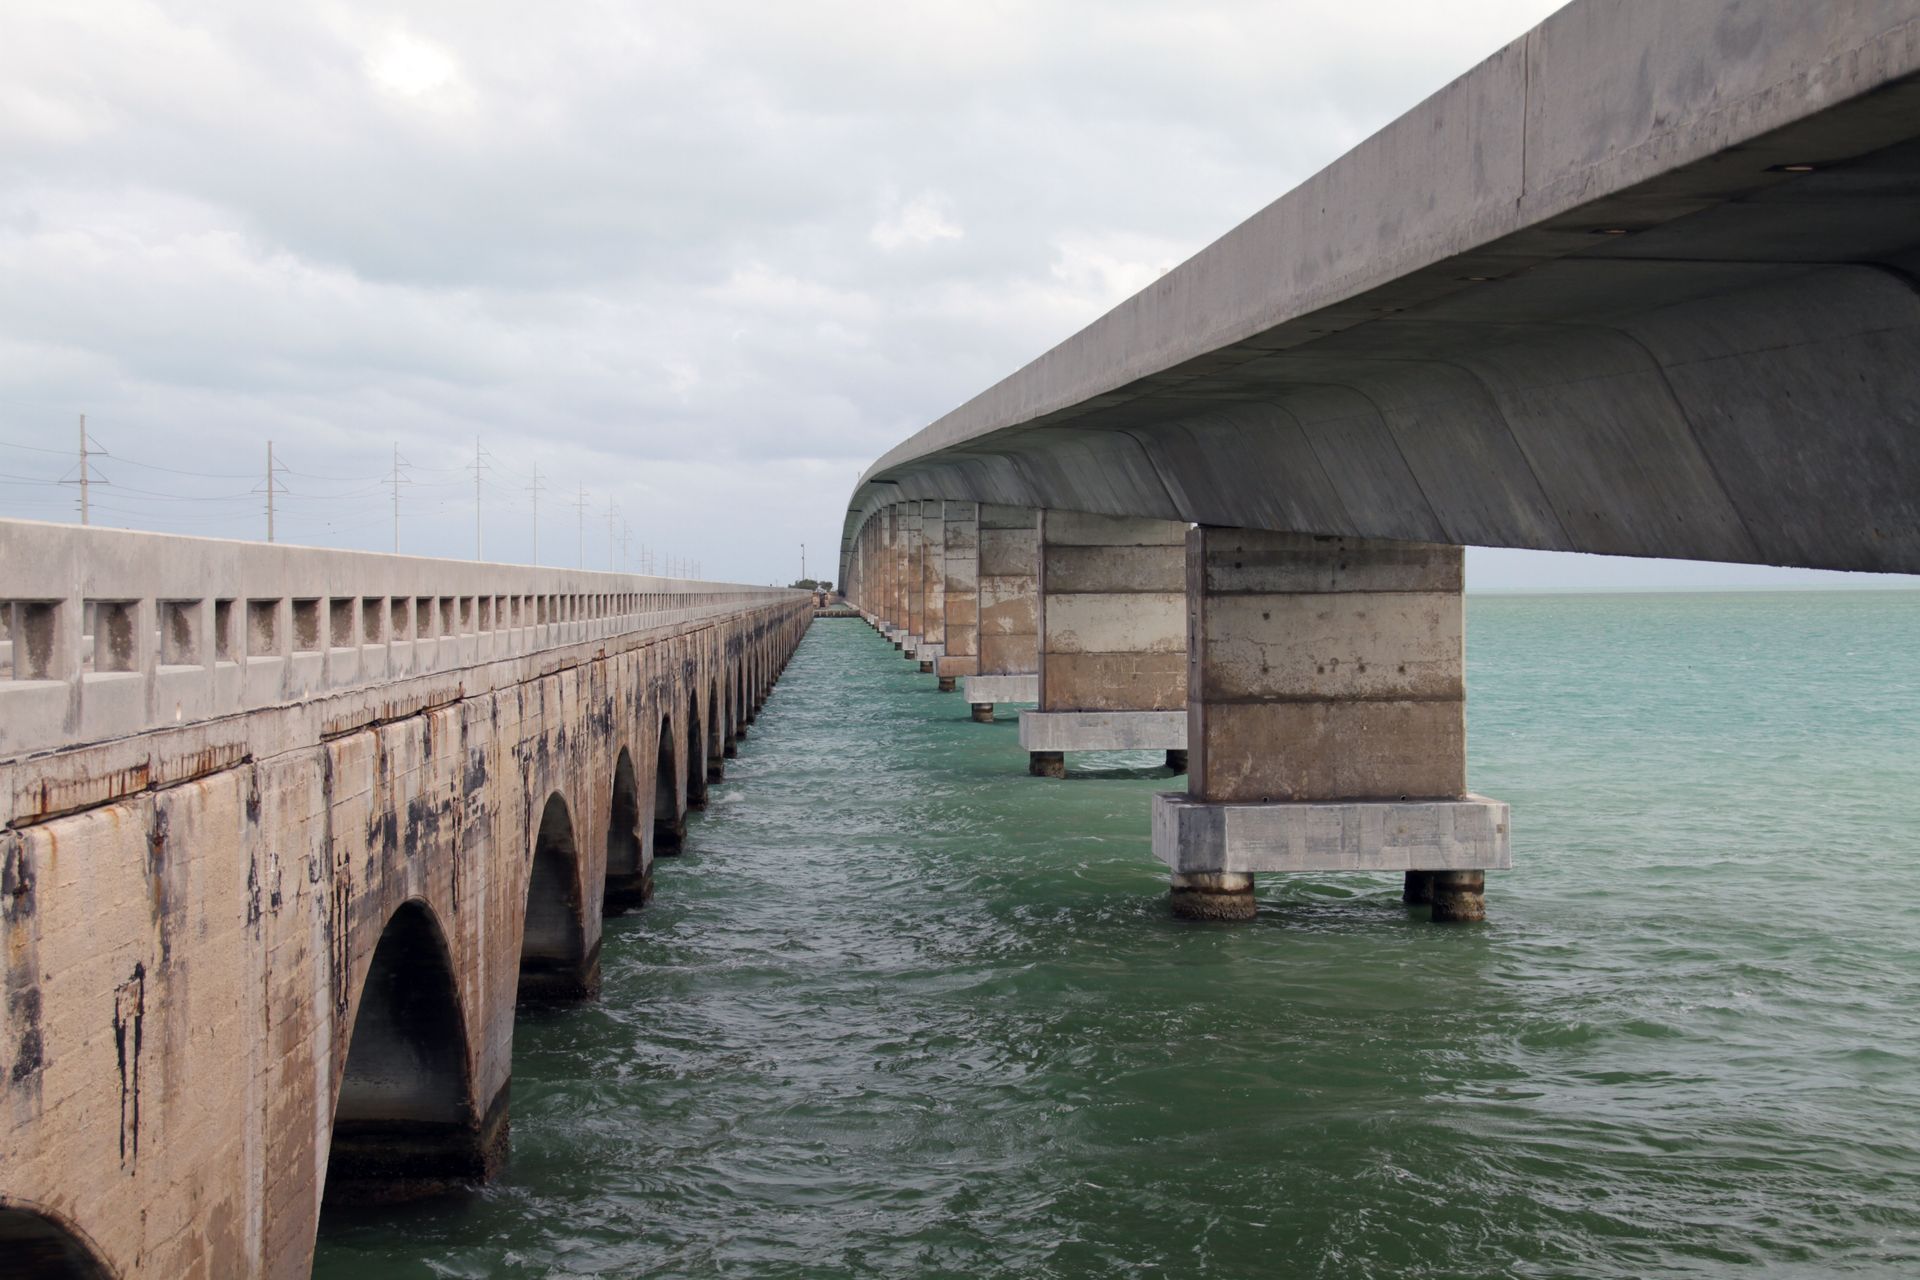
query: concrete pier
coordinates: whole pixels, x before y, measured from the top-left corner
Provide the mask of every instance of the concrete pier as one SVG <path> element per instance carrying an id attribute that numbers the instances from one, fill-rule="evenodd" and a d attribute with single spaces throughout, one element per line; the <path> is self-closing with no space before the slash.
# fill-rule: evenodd
<path id="1" fill-rule="evenodd" d="M 920 639 L 915 656 L 922 674 L 933 674 L 938 659 L 943 654 L 946 640 L 945 611 L 946 558 L 945 543 L 945 503 L 941 501 L 922 501 L 919 528 L 921 551 L 921 607 L 918 631 Z"/>
<path id="2" fill-rule="evenodd" d="M 1046 511 L 1039 520 L 1037 643 L 1039 708 L 1020 715 L 1020 742 L 1035 759 L 1030 771 L 1054 770 L 1052 757 L 1072 751 L 1170 750 L 1187 748 L 1186 671 L 1185 526 L 1179 522 Z"/>
<path id="3" fill-rule="evenodd" d="M 905 559 L 904 605 L 905 611 L 902 625 L 907 637 L 903 648 L 909 658 L 913 658 L 925 633 L 925 619 L 927 564 L 927 549 L 922 526 L 923 508 L 937 504 L 917 502 L 904 503 Z"/>
<path id="4" fill-rule="evenodd" d="M 935 666 L 940 692 L 954 692 L 959 679 L 979 673 L 979 503 L 947 500 L 944 504 L 943 554 L 944 578 L 942 589 L 943 644 Z"/>
<path id="5" fill-rule="evenodd" d="M 1510 866 L 1507 806 L 1466 791 L 1462 554 L 1458 547 L 1200 527 L 1187 534 L 1187 579 L 1190 602 L 1189 785 L 1187 793 L 1156 796 L 1153 813 L 1153 848 L 1175 875 L 1174 910 L 1197 913 L 1189 882 L 1192 876 L 1288 871 L 1409 871 L 1406 896 L 1436 902 L 1435 920 L 1479 919 L 1482 871 Z M 1220 918 L 1217 904 L 1207 903 L 1205 918 Z"/>
<path id="6" fill-rule="evenodd" d="M 977 589 L 978 593 L 977 672 L 964 677 L 963 692 L 977 722 L 992 722 L 995 704 L 1038 702 L 1038 513 L 1031 509 L 982 503 L 978 507 Z"/>

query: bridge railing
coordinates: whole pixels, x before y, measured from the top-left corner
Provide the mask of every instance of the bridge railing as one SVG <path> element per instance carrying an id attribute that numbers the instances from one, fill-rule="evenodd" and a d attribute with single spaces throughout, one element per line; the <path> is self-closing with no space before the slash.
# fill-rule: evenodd
<path id="1" fill-rule="evenodd" d="M 0 519 L 0 759 L 169 726 L 657 627 L 687 623 L 798 594 L 760 586 L 298 547 Z"/>

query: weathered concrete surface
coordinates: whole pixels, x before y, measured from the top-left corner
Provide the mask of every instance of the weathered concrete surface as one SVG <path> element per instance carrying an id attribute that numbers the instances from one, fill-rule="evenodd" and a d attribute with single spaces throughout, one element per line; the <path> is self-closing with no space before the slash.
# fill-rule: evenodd
<path id="1" fill-rule="evenodd" d="M 1509 805 L 1475 795 L 1452 800 L 1239 804 L 1208 803 L 1182 793 L 1159 793 L 1153 798 L 1153 845 L 1155 853 L 1176 874 L 1510 869 Z"/>
<path id="2" fill-rule="evenodd" d="M 371 554 L 21 521 L 0 521 L 0 549 L 5 555 L 0 610 L 15 616 L 0 656 L 14 678 L 0 680 L 0 758 L 211 719 L 347 689 L 381 687 L 400 677 L 444 671 L 644 628 L 717 617 L 766 594 L 764 587 Z"/>
<path id="3" fill-rule="evenodd" d="M 1032 704 L 1038 701 L 1038 673 L 1017 675 L 982 675 L 966 677 L 963 689 L 966 700 L 971 703 Z"/>
<path id="4" fill-rule="evenodd" d="M 1920 0 L 1811 5 L 1801 0 L 1696 0 L 1685 5 L 1576 0 L 1072 338 L 887 453 L 868 471 L 849 502 L 847 536 L 882 502 L 932 497 L 1353 537 L 1909 572 L 1920 571 L 1920 94 Z"/>
<path id="5" fill-rule="evenodd" d="M 1186 919 L 1217 922 L 1244 922 L 1255 918 L 1254 880 L 1250 874 L 1226 872 L 1202 873 L 1176 874 L 1171 878 L 1170 905 L 1174 914 Z"/>
<path id="6" fill-rule="evenodd" d="M 0 1202 L 40 1206 L 88 1236 L 113 1276 L 307 1276 L 322 1188 L 350 1165 L 359 1180 L 427 1184 L 457 1166 L 479 1175 L 497 1163 L 505 1133 L 515 1003 L 527 965 L 591 981 L 609 878 L 650 870 L 656 759 L 666 759 L 667 803 L 681 809 L 728 682 L 756 706 L 809 620 L 805 595 L 765 590 L 709 617 L 615 629 L 349 688 L 316 688 L 290 701 L 37 754 L 0 756 L 0 922 L 8 987 L 0 1021 Z M 17 529 L 0 525 L 9 586 L 29 574 L 14 553 Z M 402 952 L 421 962 L 392 981 L 375 961 Z M 444 593 L 457 600 L 470 565 L 447 562 Z M 221 582 L 201 560 L 194 590 L 205 594 Z M 356 599 L 374 595 L 374 584 L 348 577 Z M 336 1117 L 346 1146 L 330 1171 Z M 628 580 L 586 574 L 617 595 Z M 439 987 L 427 979 L 436 955 L 447 976 Z M 379 1029 L 412 1039 L 383 1046 Z M 542 821 L 557 804 L 566 824 Z"/>
<path id="7" fill-rule="evenodd" d="M 1153 849 L 1179 877 L 1200 873 L 1299 871 L 1473 872 L 1510 866 L 1507 805 L 1467 794 L 1462 551 L 1456 547 L 1203 527 L 1187 533 L 1189 794 L 1157 796 L 1153 816 Z M 1436 919 L 1480 918 L 1484 899 L 1462 896 Z M 1188 911 L 1191 896 L 1176 879 L 1175 911 Z"/>
<path id="8" fill-rule="evenodd" d="M 945 533 L 946 522 L 944 501 L 928 501 L 921 504 L 922 580 L 922 617 L 920 634 L 923 640 L 917 657 L 924 662 L 936 661 L 945 651 L 945 594 L 946 572 Z"/>
<path id="9" fill-rule="evenodd" d="M 1459 796 L 1466 790 L 1463 568 L 1460 548 L 1201 527 L 1187 534 L 1191 683 L 1188 739 L 1191 795 L 1220 802 Z"/>
<path id="10" fill-rule="evenodd" d="M 1185 711 L 1055 712 L 1023 711 L 1019 723 L 1019 744 L 1030 752 L 1161 750 L 1185 750 L 1188 743 L 1188 719 Z"/>
<path id="11" fill-rule="evenodd" d="M 1186 706 L 1185 526 L 1177 522 L 1099 516 L 1048 510 L 1040 518 L 1039 622 L 1039 705 L 1041 711 L 1170 711 Z M 1183 740 L 1144 744 L 1161 747 L 1185 745 Z"/>
<path id="12" fill-rule="evenodd" d="M 944 551 L 944 578 L 942 600 L 945 633 L 942 651 L 936 668 L 944 690 L 951 690 L 955 679 L 975 675 L 979 669 L 978 645 L 979 625 L 979 504 L 960 501 L 945 502 Z"/>
<path id="13" fill-rule="evenodd" d="M 1032 509 L 982 504 L 979 509 L 979 673 L 983 675 L 1017 675 L 1038 673 L 1038 513 Z"/>

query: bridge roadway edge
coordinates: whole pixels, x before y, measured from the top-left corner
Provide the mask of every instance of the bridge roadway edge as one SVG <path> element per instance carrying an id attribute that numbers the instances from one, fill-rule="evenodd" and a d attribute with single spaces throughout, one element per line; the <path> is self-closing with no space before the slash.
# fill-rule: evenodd
<path id="1" fill-rule="evenodd" d="M 503 1113 L 511 1076 L 512 1029 L 534 833 L 549 795 L 564 797 L 577 849 L 573 897 L 584 939 L 597 951 L 615 760 L 626 747 L 643 778 L 653 778 L 662 720 L 669 730 L 675 807 L 684 814 L 695 746 L 741 735 L 810 621 L 810 601 L 795 600 L 578 643 L 0 763 L 0 921 L 6 936 L 6 1000 L 0 1010 L 0 1204 L 30 1208 L 90 1241 L 115 1276 L 308 1275 L 339 1087 L 365 981 L 384 927 L 405 902 L 421 903 L 444 934 L 464 1030 L 465 1115 L 476 1132 Z M 646 861 L 651 862 L 655 788 L 639 788 Z M 704 722 L 718 705 L 725 731 Z"/>

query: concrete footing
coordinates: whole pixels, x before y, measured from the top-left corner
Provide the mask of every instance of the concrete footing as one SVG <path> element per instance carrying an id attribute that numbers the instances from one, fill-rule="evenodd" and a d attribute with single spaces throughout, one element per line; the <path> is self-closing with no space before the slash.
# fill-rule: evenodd
<path id="1" fill-rule="evenodd" d="M 477 1126 L 424 1120 L 335 1120 L 323 1197 L 327 1205 L 355 1206 L 402 1203 L 438 1195 L 466 1186 L 491 1181 L 507 1161 L 510 1083 L 501 1087 Z"/>
<path id="2" fill-rule="evenodd" d="M 1241 873 L 1198 873 L 1185 875 L 1177 874 L 1172 877 L 1169 900 L 1173 913 L 1180 918 L 1207 921 L 1246 921 L 1255 917 L 1254 884 L 1253 875 Z"/>
<path id="3" fill-rule="evenodd" d="M 652 898 L 654 889 L 651 869 L 641 873 L 616 874 L 608 873 L 603 901 L 603 915 L 615 915 L 644 907 Z"/>
<path id="4" fill-rule="evenodd" d="M 522 956 L 517 991 L 517 1003 L 532 1006 L 564 1005 L 596 997 L 601 989 L 600 943 L 596 939 L 583 959 Z"/>
<path id="5" fill-rule="evenodd" d="M 1183 748 L 1167 749 L 1165 760 L 1166 767 L 1176 773 L 1186 773 L 1188 769 L 1188 751 Z"/>
<path id="6" fill-rule="evenodd" d="M 1183 793 L 1157 793 L 1152 802 L 1153 852 L 1176 873 L 1380 871 L 1471 872 L 1511 868 L 1508 804 L 1480 796 L 1437 800 L 1220 803 L 1199 801 Z"/>
<path id="7" fill-rule="evenodd" d="M 934 669 L 934 661 L 931 659 L 923 659 L 918 661 L 918 672 L 921 674 L 932 674 Z"/>
<path id="8" fill-rule="evenodd" d="M 1013 704 L 1033 704 L 1039 701 L 1038 673 L 1021 674 L 993 674 L 965 676 L 963 688 L 964 695 L 969 703 L 978 704 L 1008 703 Z"/>
<path id="9" fill-rule="evenodd" d="M 1432 904 L 1434 922 L 1484 920 L 1484 870 L 1511 868 L 1507 804 L 1474 795 L 1455 800 L 1255 803 L 1209 803 L 1178 792 L 1155 795 L 1152 816 L 1153 851 L 1172 871 L 1172 895 L 1175 914 L 1198 919 L 1250 919 L 1252 874 L 1279 872 L 1403 871 L 1403 900 L 1412 905 Z M 1245 908 L 1201 896 L 1226 892 L 1213 885 L 1245 880 Z"/>
<path id="10" fill-rule="evenodd" d="M 981 723 L 993 723 L 995 719 L 994 712 L 995 704 L 988 702 L 982 703 L 976 702 L 971 704 L 971 717 L 974 722 Z"/>
<path id="11" fill-rule="evenodd" d="M 939 676 L 937 686 L 939 692 L 947 693 L 954 692 L 957 687 L 956 677 L 948 676 Z"/>
<path id="12" fill-rule="evenodd" d="M 1066 774 L 1064 753 L 1049 751 L 1029 752 L 1029 774 L 1036 777 L 1064 778 Z"/>
<path id="13" fill-rule="evenodd" d="M 1435 923 L 1480 921 L 1485 919 L 1484 874 L 1480 869 L 1430 872 L 1429 899 L 1432 905 L 1432 918 Z"/>
<path id="14" fill-rule="evenodd" d="M 1020 717 L 1020 743 L 1030 752 L 1103 751 L 1146 750 L 1156 749 L 1185 751 L 1187 744 L 1187 713 L 1183 710 L 1165 711 L 1024 711 Z"/>

